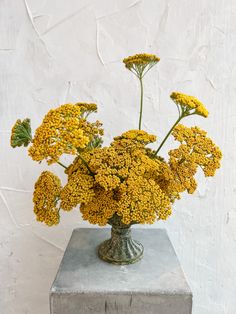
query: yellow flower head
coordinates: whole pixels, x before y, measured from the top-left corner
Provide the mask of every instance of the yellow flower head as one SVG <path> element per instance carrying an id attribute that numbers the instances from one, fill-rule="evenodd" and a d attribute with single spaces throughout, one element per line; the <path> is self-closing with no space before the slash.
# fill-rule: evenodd
<path id="1" fill-rule="evenodd" d="M 94 179 L 91 175 L 83 173 L 82 171 L 78 170 L 72 173 L 72 174 L 68 176 L 68 182 L 62 190 L 60 195 L 61 203 L 61 208 L 64 210 L 69 211 L 81 203 L 87 203 L 91 201 L 95 195 L 93 188 L 94 186 Z"/>
<path id="2" fill-rule="evenodd" d="M 160 61 L 160 58 L 153 54 L 141 53 L 143 54 L 136 54 L 123 59 L 123 61 L 125 65 L 128 69 L 132 68 L 133 66 L 137 66 L 141 65 L 146 66 L 149 64 L 154 63 L 156 63 Z"/>
<path id="3" fill-rule="evenodd" d="M 160 58 L 153 54 L 141 53 L 143 54 L 136 54 L 123 59 L 124 65 L 125 63 L 126 68 L 133 72 L 138 76 L 141 77 L 151 68 L 157 63 L 160 61 Z"/>
<path id="4" fill-rule="evenodd" d="M 121 135 L 114 138 L 115 141 L 125 139 L 130 140 L 136 142 L 138 142 L 144 145 L 149 144 L 147 143 L 152 143 L 156 141 L 156 136 L 154 135 L 149 134 L 145 131 L 141 130 L 129 130 Z"/>
<path id="5" fill-rule="evenodd" d="M 87 111 L 95 110 L 95 104 L 88 104 L 80 103 L 76 105 L 72 104 L 66 104 L 49 111 L 44 118 L 42 124 L 37 128 L 33 140 L 33 144 L 29 149 L 29 155 L 36 161 L 41 161 L 45 158 L 49 164 L 57 162 L 62 154 L 70 154 L 75 155 L 78 151 L 85 149 L 90 146 L 95 140 L 99 142 L 100 135 L 104 133 L 101 128 L 101 124 L 98 120 L 94 123 L 89 123 L 83 115 Z"/>
<path id="6" fill-rule="evenodd" d="M 113 191 L 107 191 L 102 188 L 98 186 L 95 186 L 94 189 L 95 196 L 90 202 L 81 204 L 80 209 L 81 212 L 84 220 L 88 220 L 91 224 L 97 224 L 101 226 L 102 226 L 106 225 L 111 217 L 116 213 L 117 209 L 117 201 L 115 200 L 114 193 Z"/>
<path id="7" fill-rule="evenodd" d="M 172 172 L 173 178 L 170 178 L 172 189 L 179 193 L 187 190 L 189 194 L 194 192 L 197 186 L 194 176 L 196 173 L 198 165 L 203 171 L 206 176 L 213 176 L 218 168 L 220 168 L 220 161 L 222 157 L 222 154 L 219 148 L 215 145 L 211 139 L 206 136 L 206 132 L 197 127 L 193 127 L 189 128 L 179 123 L 175 128 L 172 133 L 175 139 L 181 143 L 179 147 L 170 151 L 169 154 L 170 158 L 169 161 L 169 165 Z"/>
<path id="8" fill-rule="evenodd" d="M 167 195 L 163 192 L 159 186 L 155 181 L 154 178 L 146 178 L 145 176 L 139 175 L 135 173 L 131 173 L 127 180 L 122 183 L 120 187 L 117 210 L 117 214 L 122 217 L 122 222 L 125 224 L 129 224 L 133 222 L 143 223 L 141 224 L 147 223 L 151 224 L 155 222 L 156 219 L 167 219 L 171 212 L 170 209 L 170 201 Z"/>
<path id="9" fill-rule="evenodd" d="M 95 112 L 97 112 L 97 105 L 93 103 L 87 103 L 77 102 L 79 103 L 74 104 L 79 107 L 81 111 L 81 113 L 86 113 L 87 117 L 90 113 Z"/>
<path id="10" fill-rule="evenodd" d="M 61 183 L 59 178 L 51 172 L 45 170 L 40 176 L 35 184 L 35 188 L 33 197 L 34 207 L 34 212 L 38 221 L 46 223 L 48 226 L 57 225 L 60 219 L 59 213 L 59 209 L 57 205 L 60 196 L 61 188 Z"/>
<path id="11" fill-rule="evenodd" d="M 173 101 L 182 108 L 182 110 L 189 114 L 190 113 L 195 113 L 204 117 L 207 117 L 209 113 L 207 109 L 205 107 L 196 97 L 188 95 L 178 92 L 172 92 L 172 94 L 170 96 Z"/>
<path id="12" fill-rule="evenodd" d="M 94 175 L 91 176 L 80 158 L 76 158 L 72 166 L 70 166 L 66 172 L 68 175 L 68 183 L 61 193 L 62 202 L 60 206 L 64 209 L 69 210 L 80 202 L 83 218 L 94 224 L 105 225 L 115 213 L 119 215 L 123 223 L 128 224 L 133 222 L 142 223 L 152 223 L 157 219 L 166 219 L 170 214 L 170 200 L 168 195 L 161 189 L 156 180 L 160 174 L 160 161 L 150 158 L 146 149 L 145 145 L 151 142 L 155 141 L 156 137 L 141 130 L 131 130 L 115 138 L 110 147 L 98 148 L 82 153 L 82 158 L 87 161 L 89 167 Z"/>

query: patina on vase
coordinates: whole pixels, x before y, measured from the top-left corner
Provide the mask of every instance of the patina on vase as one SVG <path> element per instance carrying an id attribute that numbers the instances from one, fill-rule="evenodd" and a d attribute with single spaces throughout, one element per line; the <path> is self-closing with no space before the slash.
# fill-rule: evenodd
<path id="1" fill-rule="evenodd" d="M 121 218 L 117 215 L 115 215 L 109 220 L 109 224 L 112 226 L 111 231 L 111 238 L 105 241 L 99 245 L 98 250 L 98 254 L 101 259 L 105 261 L 113 264 L 122 265 L 132 264 L 137 262 L 142 258 L 144 249 L 141 243 L 137 241 L 132 239 L 131 234 L 131 227 L 134 223 L 127 225 L 121 222 Z"/>

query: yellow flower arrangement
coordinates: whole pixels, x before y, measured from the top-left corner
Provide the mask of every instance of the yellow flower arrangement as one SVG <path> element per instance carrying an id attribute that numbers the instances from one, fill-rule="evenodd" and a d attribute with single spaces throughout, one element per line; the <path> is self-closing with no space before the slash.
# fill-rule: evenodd
<path id="1" fill-rule="evenodd" d="M 174 202 L 180 198 L 182 192 L 186 191 L 191 194 L 196 190 L 197 184 L 195 177 L 198 168 L 202 169 L 205 176 L 213 176 L 219 167 L 222 155 L 220 150 L 207 135 L 206 132 L 197 127 L 187 127 L 179 123 L 183 119 L 194 114 L 207 117 L 208 112 L 204 105 L 195 97 L 178 92 L 171 93 L 170 97 L 177 105 L 179 116 L 164 138 L 156 149 L 149 149 L 148 144 L 156 142 L 157 137 L 142 130 L 143 96 L 143 79 L 146 73 L 161 60 L 155 55 L 143 53 L 128 57 L 123 60 L 125 67 L 138 77 L 141 89 L 140 102 L 140 109 L 138 129 L 129 130 L 120 135 L 115 137 L 109 146 L 102 148 L 102 138 L 103 132 L 102 125 L 99 121 L 89 122 L 89 115 L 97 111 L 97 105 L 92 103 L 85 103 L 65 104 L 49 111 L 45 116 L 41 125 L 37 128 L 34 136 L 31 135 L 30 119 L 18 120 L 12 129 L 11 142 L 12 147 L 25 146 L 31 144 L 28 151 L 31 158 L 38 162 L 45 160 L 48 164 L 57 163 L 63 167 L 67 176 L 67 183 L 62 187 L 59 178 L 49 171 L 44 171 L 36 182 L 33 199 L 34 205 L 34 211 L 38 220 L 50 226 L 58 224 L 60 219 L 60 210 L 69 211 L 79 205 L 83 218 L 93 224 L 106 225 L 115 215 L 120 217 L 121 221 L 124 225 L 130 225 L 136 223 L 151 224 L 160 219 L 165 220 L 171 215 Z M 158 153 L 170 135 L 180 143 L 178 147 L 169 151 L 169 158 L 166 160 Z M 76 156 L 71 165 L 64 165 L 59 159 L 64 153 Z"/>

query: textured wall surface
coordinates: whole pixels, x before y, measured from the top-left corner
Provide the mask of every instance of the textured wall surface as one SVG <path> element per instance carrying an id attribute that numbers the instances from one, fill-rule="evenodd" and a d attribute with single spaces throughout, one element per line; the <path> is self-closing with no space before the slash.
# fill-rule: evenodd
<path id="1" fill-rule="evenodd" d="M 213 179 L 206 179 L 199 173 L 199 188 L 193 196 L 185 195 L 175 206 L 174 215 L 164 224 L 159 223 L 151 227 L 166 226 L 194 295 L 194 314 L 236 314 L 235 284 L 236 268 L 236 173 L 234 164 L 236 160 L 236 105 L 234 101 L 236 94 L 236 2 L 232 0 L 95 0 L 0 0 L 0 260 L 0 314 L 48 314 L 48 292 L 73 227 L 88 226 L 81 219 L 78 209 L 64 214 L 58 227 L 49 228 L 36 223 L 32 210 L 32 192 L 34 183 L 46 164 L 38 165 L 27 157 L 25 149 L 14 150 L 9 147 L 10 128 L 17 118 L 31 117 L 35 129 L 49 108 L 68 102 L 83 101 L 94 101 L 100 106 L 97 116 L 103 122 L 106 130 L 105 143 L 109 143 L 112 137 L 128 129 L 137 128 L 138 120 L 138 85 L 131 73 L 121 64 L 122 57 L 143 51 L 157 54 L 162 60 L 150 73 L 145 81 L 144 129 L 156 133 L 161 140 L 176 117 L 176 108 L 168 97 L 171 91 L 178 90 L 195 95 L 201 99 L 210 111 L 210 118 L 192 117 L 186 123 L 190 125 L 200 124 L 222 149 L 224 156 L 222 168 Z M 53 165 L 52 170 L 64 177 L 63 171 Z"/>

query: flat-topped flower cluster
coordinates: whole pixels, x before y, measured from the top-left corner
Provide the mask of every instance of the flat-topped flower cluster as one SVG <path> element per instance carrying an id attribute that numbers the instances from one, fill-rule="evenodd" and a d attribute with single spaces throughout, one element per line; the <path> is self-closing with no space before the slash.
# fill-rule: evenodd
<path id="1" fill-rule="evenodd" d="M 173 202 L 180 198 L 180 194 L 185 191 L 191 194 L 196 190 L 197 183 L 194 177 L 198 168 L 202 169 L 205 176 L 213 176 L 219 167 L 222 155 L 220 150 L 207 135 L 206 132 L 197 127 L 187 127 L 179 123 L 185 117 L 195 114 L 207 117 L 209 112 L 200 101 L 195 97 L 178 92 L 173 92 L 170 96 L 178 107 L 179 117 L 155 151 L 146 146 L 157 141 L 156 136 L 141 130 L 143 101 L 143 75 L 160 60 L 157 56 L 148 54 L 139 54 L 124 59 L 125 66 L 138 77 L 141 83 L 141 101 L 140 106 L 139 129 L 130 130 L 114 138 L 109 147 L 102 147 L 102 137 L 103 133 L 102 124 L 98 121 L 90 122 L 88 118 L 90 114 L 97 111 L 96 104 L 79 103 L 73 104 L 65 104 L 48 112 L 33 136 L 31 134 L 30 120 L 17 121 L 12 130 L 11 143 L 12 147 L 32 145 L 29 146 L 29 154 L 32 159 L 39 162 L 46 160 L 48 164 L 57 163 L 65 168 L 67 182 L 63 187 L 59 178 L 50 171 L 44 171 L 37 180 L 33 196 L 34 210 L 38 221 L 43 222 L 50 226 L 58 224 L 60 220 L 60 210 L 69 211 L 79 205 L 83 218 L 93 224 L 106 225 L 114 215 L 120 216 L 122 223 L 128 225 L 138 223 L 152 223 L 160 219 L 165 220 L 171 215 Z M 158 154 L 170 134 L 180 143 L 178 147 L 169 151 L 169 158 L 166 160 Z M 73 163 L 68 166 L 61 163 L 60 158 L 63 154 L 76 155 Z"/>

